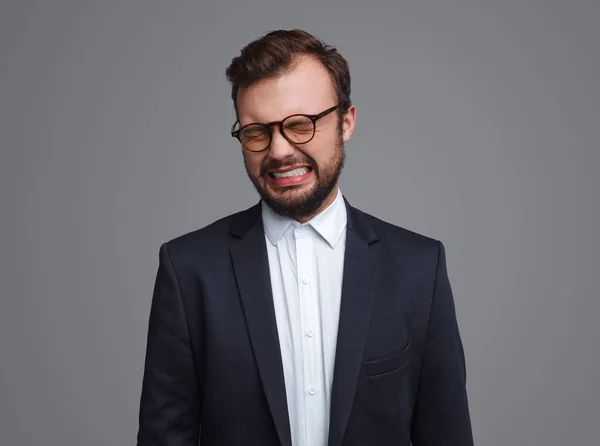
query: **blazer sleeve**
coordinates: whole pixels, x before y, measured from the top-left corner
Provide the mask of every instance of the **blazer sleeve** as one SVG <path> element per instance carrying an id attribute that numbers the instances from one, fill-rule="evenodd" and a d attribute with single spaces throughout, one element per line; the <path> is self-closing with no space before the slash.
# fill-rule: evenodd
<path id="1" fill-rule="evenodd" d="M 182 294 L 175 271 L 167 250 L 167 245 L 163 244 L 159 251 L 159 265 L 154 288 L 149 320 L 146 351 L 139 414 L 139 427 L 137 437 L 137 446 L 197 446 L 199 442 L 200 406 L 200 396 Z"/>
<path id="2" fill-rule="evenodd" d="M 412 446 L 473 446 L 473 439 L 466 389 L 466 370 L 464 353 L 458 327 L 452 291 L 447 273 L 445 249 L 442 243 L 438 241 L 438 259 L 434 290 L 430 311 L 422 365 L 412 423 Z"/>

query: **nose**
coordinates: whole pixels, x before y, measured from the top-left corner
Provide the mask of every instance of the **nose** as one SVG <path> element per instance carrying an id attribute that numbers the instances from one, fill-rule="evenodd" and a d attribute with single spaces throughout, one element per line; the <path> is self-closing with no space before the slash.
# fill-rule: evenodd
<path id="1" fill-rule="evenodd" d="M 281 128 L 281 124 L 278 124 L 273 127 L 272 132 L 272 138 L 269 153 L 270 157 L 275 159 L 282 160 L 293 155 L 295 150 L 294 146 L 283 136 L 280 130 Z"/>

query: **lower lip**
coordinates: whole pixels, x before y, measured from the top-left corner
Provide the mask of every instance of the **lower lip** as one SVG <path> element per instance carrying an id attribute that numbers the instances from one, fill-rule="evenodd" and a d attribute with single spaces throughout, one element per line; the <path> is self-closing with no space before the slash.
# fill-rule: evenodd
<path id="1" fill-rule="evenodd" d="M 310 170 L 306 173 L 301 175 L 291 177 L 275 178 L 268 174 L 267 175 L 269 183 L 273 186 L 278 187 L 282 187 L 298 185 L 305 183 L 311 176 L 314 171 Z"/>

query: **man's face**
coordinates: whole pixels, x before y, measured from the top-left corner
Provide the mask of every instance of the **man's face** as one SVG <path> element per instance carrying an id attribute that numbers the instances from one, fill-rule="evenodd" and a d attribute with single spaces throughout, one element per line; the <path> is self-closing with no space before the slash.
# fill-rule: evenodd
<path id="1" fill-rule="evenodd" d="M 317 120 L 314 138 L 305 144 L 293 144 L 284 138 L 277 125 L 273 129 L 272 141 L 268 149 L 260 152 L 253 152 L 243 149 L 245 167 L 248 175 L 262 199 L 277 213 L 303 221 L 310 219 L 333 201 L 344 160 L 344 143 L 350 139 L 355 125 L 355 109 L 352 105 L 341 121 L 337 110 Z M 282 120 L 288 116 L 298 113 L 316 115 L 336 105 L 336 97 L 331 78 L 325 68 L 315 59 L 304 57 L 287 73 L 273 79 L 266 79 L 238 92 L 237 102 L 240 126 L 252 123 L 264 123 Z"/>

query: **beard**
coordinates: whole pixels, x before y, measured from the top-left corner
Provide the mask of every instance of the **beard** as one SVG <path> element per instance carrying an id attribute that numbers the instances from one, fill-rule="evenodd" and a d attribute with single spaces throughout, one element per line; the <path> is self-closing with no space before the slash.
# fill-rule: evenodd
<path id="1" fill-rule="evenodd" d="M 295 158 L 281 162 L 273 160 L 266 159 L 258 176 L 253 175 L 250 171 L 244 157 L 244 162 L 247 174 L 262 200 L 276 213 L 282 216 L 297 219 L 306 218 L 315 214 L 336 186 L 344 166 L 346 157 L 345 148 L 340 129 L 339 129 L 334 153 L 324 166 L 319 167 L 313 159 L 307 156 L 301 159 Z M 295 186 L 280 188 L 276 191 L 272 190 L 265 179 L 269 170 L 298 164 L 306 164 L 311 168 L 316 180 L 309 190 L 301 192 L 295 190 Z"/>

